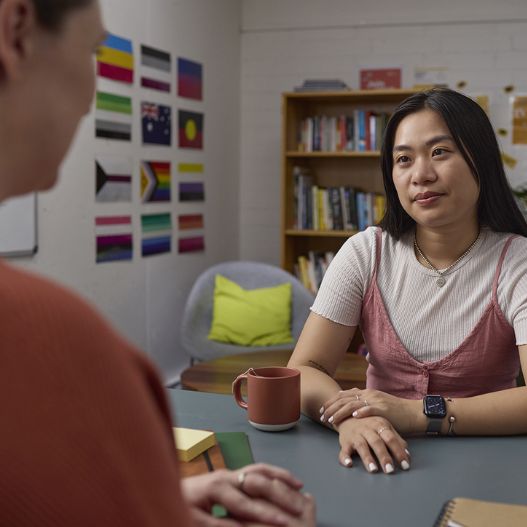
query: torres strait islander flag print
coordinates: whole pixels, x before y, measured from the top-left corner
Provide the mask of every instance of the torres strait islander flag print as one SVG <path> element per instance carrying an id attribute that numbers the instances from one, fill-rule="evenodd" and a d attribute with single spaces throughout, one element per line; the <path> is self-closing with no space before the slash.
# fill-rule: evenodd
<path id="1" fill-rule="evenodd" d="M 203 125 L 204 117 L 202 113 L 192 112 L 183 110 L 179 110 L 178 118 L 179 128 L 179 147 L 184 148 L 203 149 Z"/>
<path id="2" fill-rule="evenodd" d="M 170 162 L 148 161 L 141 161 L 141 198 L 143 203 L 152 202 L 167 202 L 171 200 L 171 166 Z"/>
<path id="3" fill-rule="evenodd" d="M 132 102 L 130 97 L 122 96 L 104 92 L 97 92 L 96 97 L 96 109 L 95 113 L 96 133 L 96 138 L 101 138 L 130 141 L 131 140 L 132 118 Z"/>
<path id="4" fill-rule="evenodd" d="M 198 100 L 202 100 L 203 96 L 202 92 L 203 80 L 203 69 L 201 64 L 184 58 L 178 58 L 178 96 Z"/>
<path id="5" fill-rule="evenodd" d="M 165 92 L 171 92 L 172 71 L 171 66 L 171 57 L 170 53 L 143 45 L 141 47 L 141 87 L 153 89 Z"/>
<path id="6" fill-rule="evenodd" d="M 128 39 L 122 38 L 112 34 L 108 34 L 107 38 L 100 47 L 98 51 L 97 61 L 98 75 L 104 77 L 117 81 L 132 84 L 134 76 L 134 66 L 132 42 Z"/>
<path id="7" fill-rule="evenodd" d="M 171 252 L 171 236 L 172 232 L 171 213 L 161 213 L 159 214 L 146 214 L 141 216 L 142 234 L 143 234 L 142 245 L 142 257 Z"/>
<path id="8" fill-rule="evenodd" d="M 100 263 L 124 260 L 132 260 L 133 253 L 132 226 L 131 216 L 102 216 L 95 218 L 96 244 L 96 262 Z"/>

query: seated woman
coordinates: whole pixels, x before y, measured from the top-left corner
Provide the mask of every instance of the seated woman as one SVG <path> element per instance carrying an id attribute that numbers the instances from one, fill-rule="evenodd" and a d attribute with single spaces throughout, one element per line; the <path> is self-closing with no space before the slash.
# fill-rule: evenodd
<path id="1" fill-rule="evenodd" d="M 150 362 L 111 328 L 90 306 L 62 287 L 0 262 L 0 392 L 2 427 L 0 439 L 0 462 L 2 482 L 0 493 L 0 525 L 16 527 L 171 526 L 205 525 L 231 527 L 253 522 L 269 525 L 315 525 L 314 499 L 299 492 L 302 484 L 286 470 L 262 464 L 252 465 L 240 471 L 220 471 L 180 481 L 176 449 L 173 442 L 170 414 L 162 385 Z M 0 200 L 32 191 L 48 190 L 56 182 L 58 170 L 81 117 L 89 110 L 94 90 L 94 54 L 105 36 L 97 0 L 0 0 Z M 210 513 L 214 503 L 225 505 L 231 517 L 217 520 Z"/>
<path id="2" fill-rule="evenodd" d="M 380 226 L 367 229 L 347 239 L 328 269 L 289 365 L 302 371 L 302 411 L 339 432 L 341 464 L 351 467 L 353 454 L 357 453 L 368 471 L 394 472 L 395 464 L 406 470 L 410 468 L 410 454 L 403 436 L 411 434 L 492 435 L 526 434 L 527 430 L 527 388 L 515 386 L 521 362 L 524 374 L 527 362 L 527 227 L 508 185 L 494 131 L 484 111 L 471 99 L 450 89 L 435 89 L 410 96 L 398 106 L 387 125 L 381 158 L 388 207 Z M 359 326 L 368 349 L 367 389 L 341 390 L 332 377 Z"/>

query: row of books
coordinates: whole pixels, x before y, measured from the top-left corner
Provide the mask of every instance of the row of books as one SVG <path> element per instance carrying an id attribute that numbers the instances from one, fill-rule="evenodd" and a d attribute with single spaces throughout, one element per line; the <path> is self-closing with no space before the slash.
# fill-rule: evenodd
<path id="1" fill-rule="evenodd" d="M 298 137 L 298 150 L 304 152 L 313 152 L 372 151 L 379 150 L 381 146 L 383 133 L 390 115 L 384 112 L 376 112 L 372 110 L 354 110 L 352 115 L 327 116 L 319 115 L 309 117 L 301 121 Z"/>
<path id="2" fill-rule="evenodd" d="M 304 229 L 311 230 L 363 230 L 369 226 L 377 224 L 383 217 L 386 205 L 386 199 L 384 195 L 370 192 L 364 192 L 351 186 L 327 187 L 320 187 L 314 183 L 314 178 L 310 171 L 304 167 L 295 166 L 293 169 L 295 209 L 295 228 L 300 230 Z"/>
<path id="3" fill-rule="evenodd" d="M 319 252 L 309 251 L 308 256 L 299 256 L 297 262 L 294 267 L 295 276 L 299 279 L 306 288 L 314 294 L 317 293 L 323 277 L 334 256 L 334 252 Z"/>

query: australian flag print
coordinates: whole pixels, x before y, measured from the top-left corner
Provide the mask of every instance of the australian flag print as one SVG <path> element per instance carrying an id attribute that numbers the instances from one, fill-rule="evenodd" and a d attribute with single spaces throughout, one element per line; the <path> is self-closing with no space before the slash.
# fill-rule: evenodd
<path id="1" fill-rule="evenodd" d="M 143 144 L 171 145 L 172 126 L 171 111 L 171 107 L 147 102 L 142 102 L 141 108 L 142 112 L 142 130 Z"/>

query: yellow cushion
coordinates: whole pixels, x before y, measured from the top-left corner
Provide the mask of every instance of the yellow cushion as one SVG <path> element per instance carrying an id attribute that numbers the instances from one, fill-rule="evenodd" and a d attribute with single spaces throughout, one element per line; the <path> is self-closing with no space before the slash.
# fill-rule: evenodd
<path id="1" fill-rule="evenodd" d="M 208 338 L 216 341 L 247 346 L 266 346 L 294 342 L 291 333 L 291 300 L 292 290 L 290 282 L 271 287 L 246 290 L 218 273 L 215 277 L 215 283 L 212 324 Z"/>

